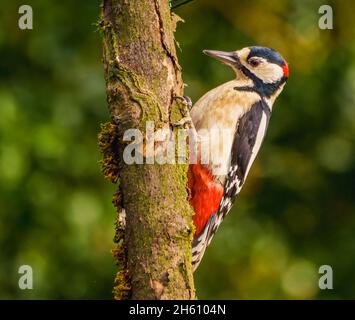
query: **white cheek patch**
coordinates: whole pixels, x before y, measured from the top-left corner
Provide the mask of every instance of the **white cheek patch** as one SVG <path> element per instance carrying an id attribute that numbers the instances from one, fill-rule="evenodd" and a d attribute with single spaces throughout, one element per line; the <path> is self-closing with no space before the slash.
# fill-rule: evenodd
<path id="1" fill-rule="evenodd" d="M 263 82 L 267 83 L 271 83 L 275 82 L 279 80 L 283 77 L 284 73 L 282 68 L 278 65 L 273 63 L 263 63 L 257 67 L 248 69 L 260 79 L 264 81 Z"/>

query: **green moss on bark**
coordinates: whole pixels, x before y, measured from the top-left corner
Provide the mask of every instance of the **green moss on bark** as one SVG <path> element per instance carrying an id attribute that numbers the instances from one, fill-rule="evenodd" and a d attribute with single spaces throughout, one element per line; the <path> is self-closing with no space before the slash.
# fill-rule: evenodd
<path id="1" fill-rule="evenodd" d="M 118 156 L 117 152 L 118 150 L 117 145 L 118 143 L 117 126 L 110 122 L 101 125 L 101 131 L 98 137 L 98 142 L 100 150 L 104 158 L 100 162 L 102 171 L 106 179 L 113 183 L 118 183 L 119 173 L 118 175 L 119 169 Z"/>

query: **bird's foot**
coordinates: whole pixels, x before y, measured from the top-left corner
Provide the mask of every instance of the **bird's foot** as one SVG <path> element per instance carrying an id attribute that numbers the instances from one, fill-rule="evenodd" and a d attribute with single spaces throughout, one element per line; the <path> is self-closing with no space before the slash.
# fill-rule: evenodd
<path id="1" fill-rule="evenodd" d="M 181 100 L 184 105 L 190 110 L 191 109 L 193 104 L 191 98 L 187 96 L 173 96 L 173 99 L 177 100 Z"/>
<path id="2" fill-rule="evenodd" d="M 179 103 L 180 107 L 182 103 L 183 109 L 181 111 L 184 116 L 181 120 L 172 123 L 172 126 L 182 126 L 186 124 L 189 124 L 190 127 L 193 127 L 193 124 L 192 119 L 190 115 L 190 111 L 192 107 L 192 101 L 190 97 L 186 96 L 173 96 L 173 99 L 182 101 L 180 105 Z"/>
<path id="3" fill-rule="evenodd" d="M 183 118 L 176 122 L 170 123 L 174 127 L 180 127 L 185 125 L 186 123 L 188 126 L 187 132 L 188 134 L 188 139 L 190 154 L 190 159 L 194 158 L 194 156 L 197 157 L 197 154 L 198 146 L 201 140 L 198 133 L 197 132 L 191 116 L 190 111 L 192 107 L 192 100 L 187 96 L 174 96 L 173 98 L 177 100 L 181 100 L 182 102 L 179 106 L 183 106 L 184 110 L 180 110 L 183 116 Z"/>
<path id="4" fill-rule="evenodd" d="M 171 122 L 172 126 L 176 127 L 183 126 L 186 124 L 188 124 L 193 125 L 192 120 L 190 116 L 185 116 L 187 117 L 184 117 L 180 120 L 176 122 Z"/>

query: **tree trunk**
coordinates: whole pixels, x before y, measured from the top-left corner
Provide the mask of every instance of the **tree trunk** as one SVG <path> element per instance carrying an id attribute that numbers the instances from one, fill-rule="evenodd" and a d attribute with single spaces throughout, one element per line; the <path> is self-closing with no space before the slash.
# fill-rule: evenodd
<path id="1" fill-rule="evenodd" d="M 115 239 L 118 244 L 114 251 L 119 267 L 114 290 L 115 298 L 150 299 L 194 299 L 195 295 L 191 263 L 191 243 L 193 228 L 191 220 L 193 212 L 188 203 L 187 182 L 187 164 L 125 164 L 123 160 L 123 151 L 126 144 L 121 140 L 126 129 L 136 128 L 145 133 L 146 121 L 153 121 L 156 129 L 170 127 L 170 123 L 182 116 L 173 98 L 174 95 L 182 95 L 183 87 L 180 68 L 176 55 L 173 35 L 178 18 L 170 12 L 168 0 L 103 0 L 102 17 L 99 26 L 103 32 L 104 44 L 103 58 L 109 109 L 113 120 L 104 126 L 100 135 L 100 146 L 104 155 L 103 170 L 107 178 L 119 184 L 119 191 L 113 198 L 119 212 L 124 207 L 126 214 L 126 230 L 118 220 Z"/>

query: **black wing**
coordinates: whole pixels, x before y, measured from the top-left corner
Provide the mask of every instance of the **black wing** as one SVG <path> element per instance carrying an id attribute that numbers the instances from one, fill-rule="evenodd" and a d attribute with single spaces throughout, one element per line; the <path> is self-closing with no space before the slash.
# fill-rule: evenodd
<path id="1" fill-rule="evenodd" d="M 268 106 L 264 100 L 260 100 L 253 105 L 251 109 L 240 118 L 237 124 L 236 130 L 232 146 L 230 167 L 225 181 L 224 188 L 225 192 L 221 201 L 217 215 L 220 216 L 217 220 L 222 221 L 224 217 L 229 211 L 237 195 L 240 191 L 244 183 L 249 170 L 263 140 L 266 133 L 270 118 L 271 112 Z M 217 231 L 218 225 L 217 225 L 213 232 Z"/>

